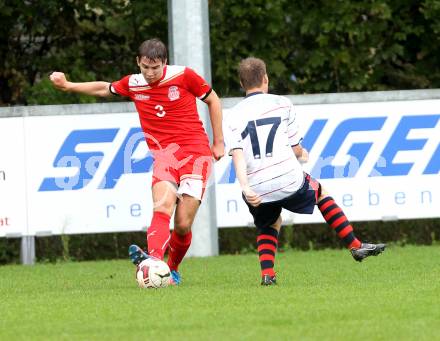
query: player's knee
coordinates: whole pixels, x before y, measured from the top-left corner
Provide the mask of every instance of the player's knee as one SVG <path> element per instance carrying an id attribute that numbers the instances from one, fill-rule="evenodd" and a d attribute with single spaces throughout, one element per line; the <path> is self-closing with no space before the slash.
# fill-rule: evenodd
<path id="1" fill-rule="evenodd" d="M 191 226 L 178 226 L 176 224 L 174 228 L 177 234 L 178 233 L 180 235 L 185 235 L 190 232 L 191 232 Z"/>
<path id="2" fill-rule="evenodd" d="M 166 199 L 168 200 L 161 200 L 154 202 L 154 211 L 157 211 L 165 213 L 171 216 L 173 214 L 175 207 L 175 201 L 169 200 L 167 197 Z"/>
<path id="3" fill-rule="evenodd" d="M 170 216 L 173 214 L 174 209 L 174 205 L 170 204 L 160 203 L 162 204 L 155 205 L 154 210 L 154 212 L 159 212 L 164 213 Z"/>
<path id="4" fill-rule="evenodd" d="M 191 230 L 191 228 L 193 220 L 189 217 L 185 217 L 183 218 L 179 218 L 179 219 L 175 221 L 175 225 L 174 227 L 177 233 L 183 235 L 189 233 Z"/>
<path id="5" fill-rule="evenodd" d="M 322 185 L 321 183 L 319 189 L 319 194 L 318 201 L 320 201 L 327 197 L 328 196 L 330 195 L 328 193 Z"/>
<path id="6" fill-rule="evenodd" d="M 282 223 L 282 219 L 280 215 L 274 224 L 273 222 L 273 224 L 269 227 L 271 227 L 279 232 L 281 228 Z"/>

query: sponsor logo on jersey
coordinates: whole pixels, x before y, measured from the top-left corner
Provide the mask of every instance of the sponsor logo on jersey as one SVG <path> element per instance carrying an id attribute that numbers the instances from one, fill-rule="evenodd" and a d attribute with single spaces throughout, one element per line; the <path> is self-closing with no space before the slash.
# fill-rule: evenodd
<path id="1" fill-rule="evenodd" d="M 179 90 L 177 86 L 170 86 L 169 89 L 168 94 L 168 98 L 172 101 L 176 100 L 180 98 L 180 94 Z"/>
<path id="2" fill-rule="evenodd" d="M 142 101 L 146 101 L 150 99 L 150 96 L 142 94 L 135 94 L 135 100 Z"/>

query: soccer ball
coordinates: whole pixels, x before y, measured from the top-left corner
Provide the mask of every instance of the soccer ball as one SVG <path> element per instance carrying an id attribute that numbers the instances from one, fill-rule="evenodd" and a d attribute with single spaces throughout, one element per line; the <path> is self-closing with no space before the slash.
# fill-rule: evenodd
<path id="1" fill-rule="evenodd" d="M 170 274 L 170 270 L 168 266 L 164 261 L 150 257 L 141 262 L 138 266 L 136 272 L 136 279 L 140 288 L 163 288 L 169 286 Z"/>

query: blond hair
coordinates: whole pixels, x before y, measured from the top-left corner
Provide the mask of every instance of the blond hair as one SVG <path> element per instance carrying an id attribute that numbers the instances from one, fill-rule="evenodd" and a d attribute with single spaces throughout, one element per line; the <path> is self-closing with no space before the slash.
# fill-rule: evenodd
<path id="1" fill-rule="evenodd" d="M 242 60 L 239 65 L 238 70 L 239 77 L 243 88 L 246 90 L 258 87 L 262 85 L 264 77 L 266 74 L 266 66 L 263 60 L 253 57 L 249 57 Z"/>

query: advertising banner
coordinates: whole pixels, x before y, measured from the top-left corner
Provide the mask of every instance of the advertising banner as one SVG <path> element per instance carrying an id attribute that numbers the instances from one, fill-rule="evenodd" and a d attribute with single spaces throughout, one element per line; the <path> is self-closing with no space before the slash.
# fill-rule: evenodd
<path id="1" fill-rule="evenodd" d="M 89 233 L 144 230 L 150 221 L 153 205 L 151 198 L 152 154 L 148 151 L 136 112 L 109 114 L 31 116 L 2 118 L 0 122 L 0 236 Z M 416 100 L 412 101 L 295 105 L 297 115 L 304 137 L 303 146 L 309 150 L 310 158 L 303 169 L 320 181 L 324 187 L 334 198 L 352 221 L 410 219 L 440 217 L 440 100 Z M 217 217 L 218 227 L 252 226 L 252 219 L 241 197 L 241 193 L 229 155 L 225 157 L 215 167 Z M 288 212 L 282 214 L 285 223 L 313 223 L 324 222 L 317 209 L 313 215 L 298 215 Z"/>
<path id="2" fill-rule="evenodd" d="M 17 237 L 27 234 L 27 213 L 26 194 L 25 161 L 23 126 L 24 120 L 21 116 L 0 119 L 0 237 Z"/>
<path id="3" fill-rule="evenodd" d="M 142 230 L 150 220 L 152 212 L 151 195 L 151 172 L 152 160 L 139 125 L 137 113 L 117 114 L 76 115 L 29 117 L 26 127 L 27 145 L 27 173 L 29 212 L 29 226 L 31 234 L 48 233 L 58 234 L 91 233 Z"/>
<path id="4" fill-rule="evenodd" d="M 323 186 L 342 207 L 350 220 L 386 220 L 440 217 L 440 100 L 422 100 L 415 101 L 381 102 L 313 105 L 296 105 L 297 114 L 304 136 L 303 145 L 310 153 L 309 162 L 304 165 L 304 170 L 320 181 Z M 218 222 L 220 226 L 229 226 L 246 225 L 251 219 L 241 198 L 240 188 L 235 181 L 235 175 L 226 159 L 221 166 L 217 168 L 217 216 L 224 220 Z M 286 212 L 287 219 L 299 223 L 324 222 L 317 209 L 313 215 L 291 215 Z"/>

